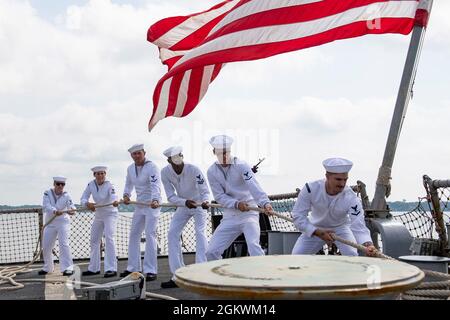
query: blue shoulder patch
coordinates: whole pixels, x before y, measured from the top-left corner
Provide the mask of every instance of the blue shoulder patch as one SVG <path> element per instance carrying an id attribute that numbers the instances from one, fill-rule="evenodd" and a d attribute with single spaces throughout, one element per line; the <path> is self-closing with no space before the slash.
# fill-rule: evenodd
<path id="1" fill-rule="evenodd" d="M 200 174 L 196 176 L 197 182 L 198 184 L 202 184 L 204 183 L 204 179 L 203 179 L 201 174 Z"/>
<path id="2" fill-rule="evenodd" d="M 245 180 L 247 181 L 252 179 L 253 177 L 253 175 L 251 175 L 250 171 L 248 171 L 242 175 L 244 175 L 244 180 Z"/>
<path id="3" fill-rule="evenodd" d="M 358 211 L 358 206 L 357 204 L 354 206 L 350 206 L 351 210 L 351 215 L 357 216 L 359 215 L 361 211 L 359 209 Z"/>

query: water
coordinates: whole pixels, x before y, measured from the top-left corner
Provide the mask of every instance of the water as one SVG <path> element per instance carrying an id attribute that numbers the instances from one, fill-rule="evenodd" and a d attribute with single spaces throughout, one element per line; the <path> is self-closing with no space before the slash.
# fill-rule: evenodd
<path id="1" fill-rule="evenodd" d="M 26 262 L 31 260 L 39 237 L 39 219 L 37 213 L 23 213 L 15 214 L 0 214 L 0 264 L 5 263 Z M 71 222 L 71 232 L 69 242 L 74 259 L 84 259 L 89 258 L 90 250 L 90 233 L 92 222 L 94 218 L 94 213 L 88 212 L 81 212 L 73 216 Z M 120 212 L 118 218 L 116 236 L 116 244 L 117 254 L 119 258 L 126 258 L 128 253 L 128 239 L 132 220 L 133 212 Z M 158 236 L 157 238 L 159 255 L 167 255 L 168 250 L 167 235 L 173 211 L 169 211 L 161 212 L 158 227 Z M 183 252 L 195 252 L 195 233 L 193 219 L 190 219 L 183 231 L 182 238 L 182 248 Z M 59 253 L 58 241 L 56 243 L 54 253 L 56 259 Z M 141 250 L 145 251 L 145 232 L 141 244 Z M 209 223 L 206 231 L 209 238 L 212 231 Z"/>

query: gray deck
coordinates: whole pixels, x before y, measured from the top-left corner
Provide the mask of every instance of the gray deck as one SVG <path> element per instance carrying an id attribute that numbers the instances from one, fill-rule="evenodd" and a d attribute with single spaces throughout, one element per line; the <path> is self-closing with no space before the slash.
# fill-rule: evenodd
<path id="1" fill-rule="evenodd" d="M 170 296 L 177 299 L 188 300 L 195 300 L 208 299 L 180 288 L 175 288 L 163 289 L 160 287 L 161 283 L 169 280 L 171 276 L 168 264 L 168 257 L 158 257 L 158 278 L 154 281 L 146 283 L 147 292 Z M 45 283 L 26 283 L 25 288 L 16 290 L 0 291 L 0 300 L 45 300 Z M 91 276 L 85 276 L 80 280 L 87 282 L 100 283 L 98 284 L 121 280 L 119 276 L 111 278 L 103 278 L 103 274 Z M 45 278 L 45 276 L 39 276 L 36 270 L 25 274 L 19 275 L 14 279 L 20 282 L 20 279 L 32 279 Z M 195 254 L 184 254 L 184 260 L 186 265 L 194 263 L 195 258 Z M 126 269 L 127 260 L 119 260 L 118 267 L 118 273 Z M 79 265 L 81 271 L 87 270 L 87 261 L 75 261 L 75 264 Z M 40 264 L 35 264 L 31 268 L 39 270 L 42 265 Z"/>

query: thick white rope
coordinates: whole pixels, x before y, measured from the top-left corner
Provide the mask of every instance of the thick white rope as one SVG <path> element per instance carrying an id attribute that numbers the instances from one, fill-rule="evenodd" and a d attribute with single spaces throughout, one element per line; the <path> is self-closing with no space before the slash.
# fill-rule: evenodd
<path id="1" fill-rule="evenodd" d="M 407 292 L 408 295 L 420 296 L 431 297 L 435 297 L 446 298 L 450 296 L 450 290 L 435 290 L 431 289 L 425 290 L 414 289 Z"/>
<path id="2" fill-rule="evenodd" d="M 427 300 L 434 301 L 441 300 L 443 299 L 437 298 L 436 298 L 416 296 L 408 294 L 402 294 L 401 300 Z"/>
<path id="3" fill-rule="evenodd" d="M 42 251 L 40 247 L 43 231 L 58 215 L 54 215 L 43 227 L 40 232 L 39 238 L 34 253 L 33 259 L 28 263 L 22 266 L 16 266 L 0 268 L 0 285 L 8 283 L 12 285 L 8 287 L 0 287 L 0 291 L 15 290 L 20 289 L 25 287 L 24 283 L 40 282 L 41 283 L 64 283 L 68 281 L 67 278 L 62 277 L 55 279 L 21 279 L 19 283 L 13 279 L 17 276 L 17 274 L 25 273 L 33 271 L 33 269 L 27 268 L 38 260 Z M 178 300 L 170 296 L 148 292 L 145 293 L 146 298 L 169 300 Z M 69 282 L 74 285 L 91 286 L 95 286 L 99 284 L 93 283 L 77 281 L 71 281 Z M 91 209 L 83 207 L 83 208 L 65 210 L 61 213 L 71 213 L 77 211 L 86 211 Z M 100 208 L 110 206 L 115 202 L 106 204 L 93 206 L 96 208 Z M 160 206 L 170 207 L 174 207 L 174 205 L 168 204 L 163 204 Z M 119 203 L 123 203 L 122 199 Z"/>
<path id="4" fill-rule="evenodd" d="M 420 284 L 416 289 L 426 289 L 437 288 L 446 289 L 450 288 L 450 281 L 434 281 L 432 282 L 425 282 Z"/>
<path id="5" fill-rule="evenodd" d="M 13 280 L 17 273 L 19 273 L 35 262 L 40 254 L 41 249 L 31 262 L 21 267 L 7 267 L 0 270 L 0 285 L 9 281 L 13 286 L 13 287 L 0 288 L 0 290 L 9 290 L 23 288 L 24 285 Z M 450 296 L 447 291 L 450 290 L 416 290 L 424 288 L 419 286 L 415 289 L 406 292 L 405 296 L 413 295 L 418 291 L 421 293 L 426 292 L 430 295 L 439 297 Z M 272 215 L 290 222 L 292 223 L 293 219 L 289 217 L 273 211 L 269 212 L 265 209 L 257 207 L 249 207 L 248 210 L 264 213 L 268 215 Z M 331 236 L 335 240 L 360 250 L 365 251 L 367 247 L 339 237 L 334 234 Z M 426 275 L 446 279 L 450 279 L 450 275 L 429 270 L 423 270 Z M 443 283 L 426 282 L 421 284 L 429 288 L 441 288 Z M 153 297 L 165 299 L 169 298 L 174 300 L 174 298 L 167 296 L 155 294 L 147 292 L 146 295 L 149 297 Z M 160 207 L 185 207 L 185 205 L 178 205 L 170 203 L 162 203 L 157 205 Z M 392 260 L 397 260 L 378 251 L 374 251 L 377 257 Z M 133 201 L 129 201 L 127 204 L 150 206 L 152 203 Z M 223 205 L 208 203 L 208 207 L 224 209 Z M 89 208 L 83 208 L 81 209 L 76 209 L 66 210 L 62 212 L 86 211 Z M 57 217 L 55 216 L 42 228 L 40 237 L 42 236 L 42 232 L 47 225 Z M 113 203 L 103 205 L 95 206 L 97 208 L 109 206 L 113 204 Z M 201 206 L 201 203 L 196 203 L 196 206 Z M 119 203 L 125 203 L 122 199 Z M 22 280 L 23 283 L 28 281 Z M 44 279 L 36 279 L 39 281 Z M 437 291 L 440 293 L 435 293 Z"/>
<path id="6" fill-rule="evenodd" d="M 69 283 L 74 286 L 82 286 L 91 287 L 99 285 L 99 283 L 94 283 L 81 281 L 77 281 L 69 280 L 65 277 L 59 277 L 61 278 L 51 279 L 24 279 L 20 281 L 23 283 L 33 283 L 37 282 L 42 283 L 49 283 L 60 284 Z M 178 300 L 178 299 L 165 295 L 153 293 L 147 291 L 145 294 L 146 298 L 151 298 L 163 300 Z"/>
<path id="7" fill-rule="evenodd" d="M 22 266 L 4 267 L 0 268 L 0 285 L 6 284 L 8 283 L 12 285 L 7 287 L 0 287 L 0 291 L 13 290 L 19 289 L 24 287 L 24 285 L 14 280 L 18 273 L 19 274 L 30 272 L 29 266 L 35 263 L 39 258 L 43 248 L 40 248 L 40 245 L 44 229 L 58 217 L 58 215 L 54 215 L 42 228 L 40 231 L 39 237 L 34 251 L 32 260 L 26 264 Z M 83 211 L 90 210 L 87 208 L 80 208 L 78 209 L 72 209 L 60 211 L 62 213 L 73 213 L 76 211 Z M 95 208 L 100 208 L 110 206 L 115 203 L 109 203 L 102 205 L 95 205 Z M 25 282 L 23 279 L 21 282 Z"/>
<path id="8" fill-rule="evenodd" d="M 39 237 L 36 246 L 32 260 L 28 263 L 22 266 L 4 267 L 0 268 L 0 285 L 7 284 L 5 283 L 9 283 L 13 286 L 5 287 L 0 287 L 0 291 L 12 290 L 19 289 L 24 287 L 24 285 L 15 281 L 14 278 L 18 274 L 25 273 L 30 271 L 28 267 L 38 260 L 42 251 L 40 247 L 40 243 L 41 241 L 44 228 L 50 224 L 57 216 L 55 214 L 43 227 L 40 231 Z"/>
<path id="9" fill-rule="evenodd" d="M 423 283 L 416 288 L 405 292 L 404 296 L 415 299 L 417 295 L 418 296 L 429 298 L 433 300 L 437 300 L 435 299 L 450 297 L 450 290 L 446 290 L 450 282 L 450 281 L 441 281 L 439 282 L 427 282 Z M 365 246 L 355 243 L 332 234 L 332 238 L 335 240 L 364 252 L 367 248 Z M 273 215 L 277 217 L 290 222 L 293 223 L 293 218 L 274 212 L 268 213 L 265 209 L 254 207 L 250 207 L 250 210 L 261 212 L 269 215 Z M 450 280 L 450 275 L 448 274 L 438 272 L 429 270 L 422 270 L 426 275 L 438 278 Z M 384 254 L 377 250 L 375 252 L 376 257 L 386 259 L 393 260 L 397 260 L 393 258 Z M 216 204 L 210 204 L 211 207 L 220 208 L 224 209 L 222 205 Z M 419 289 L 430 289 L 442 289 L 440 290 L 421 290 Z"/>

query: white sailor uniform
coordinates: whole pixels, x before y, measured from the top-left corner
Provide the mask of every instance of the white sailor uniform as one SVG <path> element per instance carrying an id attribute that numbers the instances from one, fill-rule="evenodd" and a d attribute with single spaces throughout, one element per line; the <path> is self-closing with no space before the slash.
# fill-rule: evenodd
<path id="1" fill-rule="evenodd" d="M 234 157 L 231 164 L 227 167 L 223 167 L 217 162 L 211 165 L 207 172 L 208 181 L 215 199 L 218 203 L 225 207 L 222 220 L 210 240 L 206 254 L 208 261 L 220 259 L 223 252 L 241 233 L 244 233 L 248 248 L 249 256 L 265 255 L 260 245 L 260 236 L 259 213 L 255 211 L 241 212 L 237 208 L 239 202 L 245 202 L 250 206 L 258 206 L 263 207 L 270 202 L 266 194 L 261 188 L 256 180 L 250 167 L 247 163 Z"/>
<path id="2" fill-rule="evenodd" d="M 118 209 L 112 205 L 106 207 L 96 208 L 95 215 L 91 230 L 91 236 L 90 240 L 91 244 L 90 259 L 88 270 L 92 272 L 99 272 L 101 268 L 101 255 L 100 250 L 102 235 L 105 234 L 105 248 L 104 271 L 117 271 L 117 262 L 115 242 L 115 237 L 118 214 Z M 100 185 L 98 185 L 95 179 L 93 181 L 89 182 L 82 195 L 80 202 L 82 206 L 86 206 L 91 195 L 96 205 L 104 205 L 118 200 L 114 185 L 107 181 Z"/>
<path id="3" fill-rule="evenodd" d="M 169 264 L 172 275 L 179 268 L 184 266 L 180 240 L 183 229 L 191 217 L 194 217 L 194 221 L 196 241 L 196 248 L 195 263 L 206 262 L 206 249 L 207 245 L 206 226 L 207 213 L 201 206 L 195 209 L 191 209 L 184 207 L 178 207 L 172 217 L 168 233 L 168 246 Z M 187 200 L 192 200 L 198 203 L 209 201 L 209 191 L 207 183 L 200 169 L 194 165 L 185 162 L 182 172 L 178 175 L 170 164 L 163 168 L 161 172 L 161 179 L 169 202 L 177 205 L 184 206 Z"/>
<path id="4" fill-rule="evenodd" d="M 317 228 L 330 230 L 334 231 L 336 235 L 347 240 L 361 244 L 371 240 L 369 229 L 365 226 L 364 211 L 360 200 L 350 187 L 346 186 L 343 191 L 333 196 L 328 195 L 325 188 L 325 179 L 307 183 L 300 193 L 292 211 L 295 226 L 302 232 L 293 249 L 292 254 L 315 254 L 322 248 L 325 243 L 321 238 L 312 235 Z M 337 242 L 335 243 L 343 255 L 354 256 L 358 254 L 356 249 L 344 244 Z M 311 210 L 309 218 L 307 215 Z"/>
<path id="5" fill-rule="evenodd" d="M 73 262 L 71 254 L 71 250 L 69 245 L 70 225 L 70 216 L 66 213 L 61 214 L 63 215 L 58 216 L 48 225 L 44 228 L 43 235 L 42 245 L 44 261 L 43 271 L 50 272 L 54 272 L 54 267 L 52 250 L 55 246 L 56 238 L 58 238 L 59 246 L 59 258 L 60 268 L 61 272 L 73 270 Z M 43 199 L 44 225 L 53 217 L 55 212 L 72 209 L 76 208 L 70 196 L 66 191 L 59 195 L 58 196 L 52 188 L 44 192 Z"/>
<path id="6" fill-rule="evenodd" d="M 157 228 L 160 208 L 153 209 L 149 206 L 135 205 L 135 209 L 132 220 L 129 239 L 127 272 L 141 272 L 141 266 L 140 242 L 142 233 L 145 228 L 146 241 L 144 259 L 143 272 L 157 274 Z M 155 200 L 161 203 L 160 173 L 159 169 L 152 161 L 146 160 L 143 166 L 138 166 L 134 163 L 129 166 L 127 170 L 126 182 L 123 195 L 131 198 L 131 193 L 135 188 L 137 196 L 137 201 L 140 202 L 150 203 Z"/>

